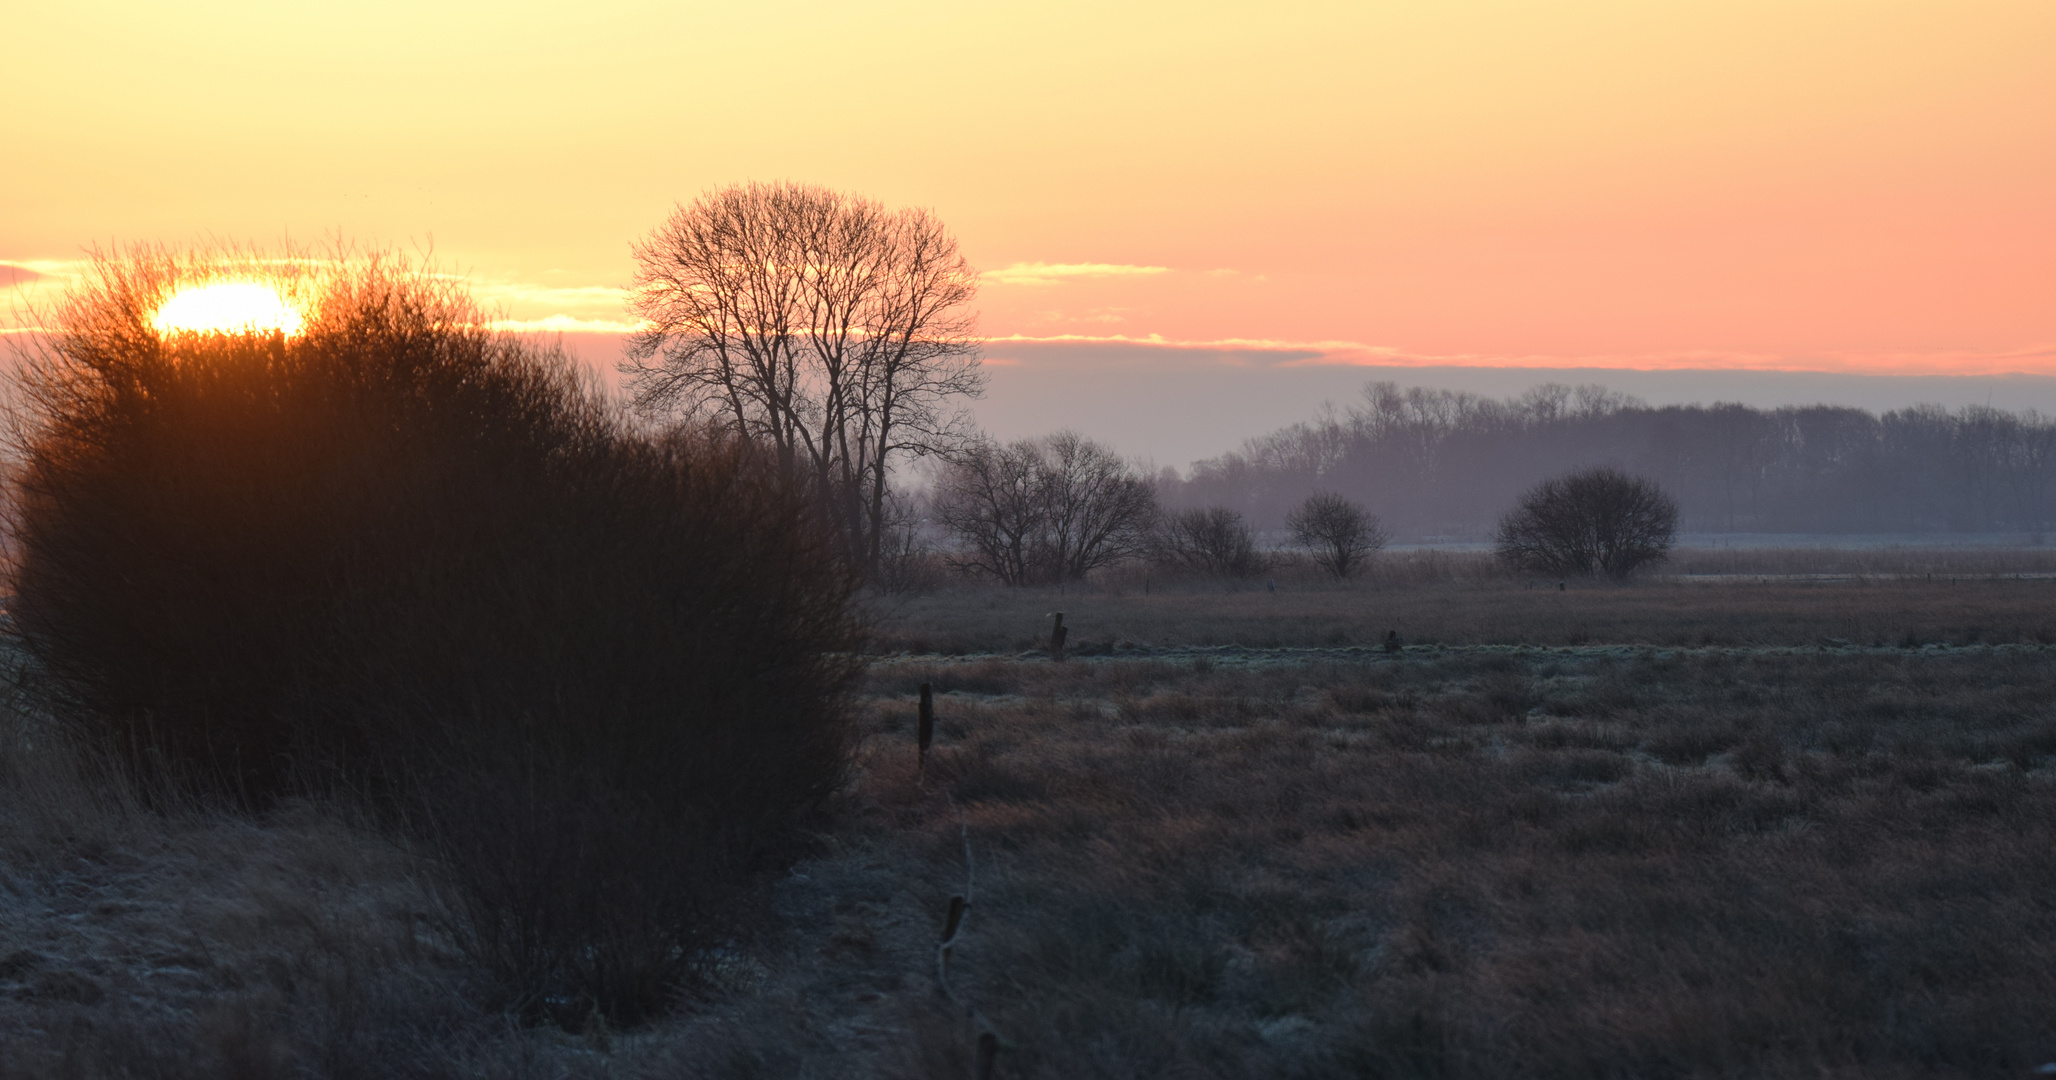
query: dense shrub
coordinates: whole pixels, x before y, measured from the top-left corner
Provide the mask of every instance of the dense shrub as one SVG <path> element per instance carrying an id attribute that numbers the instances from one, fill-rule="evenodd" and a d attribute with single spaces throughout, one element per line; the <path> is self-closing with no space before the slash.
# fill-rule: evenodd
<path id="1" fill-rule="evenodd" d="M 1378 518 L 1359 505 L 1333 493 L 1315 492 L 1287 516 L 1287 524 L 1297 545 L 1307 550 L 1317 565 L 1336 578 L 1347 579 L 1366 565 L 1370 558 L 1384 547 L 1389 539 Z"/>
<path id="2" fill-rule="evenodd" d="M 1161 515 L 1155 539 L 1157 561 L 1165 565 L 1184 568 L 1207 576 L 1246 579 L 1261 574 L 1270 567 L 1270 559 L 1257 548 L 1254 532 L 1240 513 L 1225 506 L 1188 509 Z"/>
<path id="3" fill-rule="evenodd" d="M 1533 488 L 1499 522 L 1495 550 L 1501 560 L 1515 569 L 1552 574 L 1624 578 L 1643 565 L 1665 561 L 1676 538 L 1678 506 L 1654 482 L 1600 466 L 1547 480 Z"/>
<path id="4" fill-rule="evenodd" d="M 60 311 L 61 333 L 25 367 L 13 611 L 21 643 L 45 673 L 54 699 L 97 742 L 193 791 L 250 807 L 304 792 L 361 791 L 398 813 L 446 859 L 473 944 L 501 966 L 524 1007 L 635 1018 L 663 1003 L 755 866 L 836 786 L 846 757 L 843 699 L 853 673 L 849 581 L 828 553 L 796 486 L 742 443 L 687 435 L 657 441 L 628 434 L 562 356 L 491 332 L 458 289 L 389 260 L 253 265 L 148 253 L 102 262 Z M 261 271 L 309 311 L 302 334 L 156 335 L 147 317 L 181 283 Z"/>
<path id="5" fill-rule="evenodd" d="M 1147 553 L 1158 508 L 1153 485 L 1132 462 L 1122 460 L 1111 447 L 1066 430 L 1039 439 L 977 444 L 955 456 L 941 475 L 931 506 L 936 521 L 951 537 L 955 550 L 948 560 L 956 569 L 1016 586 L 1082 580 L 1088 573 Z"/>

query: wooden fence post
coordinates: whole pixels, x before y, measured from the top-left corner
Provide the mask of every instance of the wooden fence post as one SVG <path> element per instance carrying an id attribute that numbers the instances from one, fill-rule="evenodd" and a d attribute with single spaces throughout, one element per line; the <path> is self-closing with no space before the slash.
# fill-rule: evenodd
<path id="1" fill-rule="evenodd" d="M 931 683 L 922 683 L 919 687 L 919 696 L 917 734 L 917 740 L 920 770 L 925 772 L 925 759 L 933 738 L 933 697 Z"/>

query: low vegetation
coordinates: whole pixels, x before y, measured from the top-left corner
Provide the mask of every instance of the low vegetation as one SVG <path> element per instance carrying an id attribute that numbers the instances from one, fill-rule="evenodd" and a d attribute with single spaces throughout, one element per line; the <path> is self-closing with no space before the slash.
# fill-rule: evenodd
<path id="1" fill-rule="evenodd" d="M 945 589 L 880 605 L 873 640 L 878 651 L 961 656 L 1016 653 L 1043 647 L 1051 610 L 1067 611 L 1072 653 L 1118 656 L 1208 648 L 1352 650 L 1377 647 L 1395 630 L 1404 643 L 1425 645 L 1738 647 L 1903 649 L 1930 646 L 2056 643 L 2056 575 L 2018 577 L 2014 571 L 1932 575 L 1778 574 L 1663 578 L 1628 584 L 1509 576 L 1488 553 L 1399 552 L 1383 554 L 1356 587 L 1333 587 L 1317 568 L 1280 569 L 1269 582 L 1231 587 L 1212 582 L 1178 586 L 1138 573 L 1097 588 L 1057 590 Z M 1963 560 L 1974 565 L 2007 566 L 1997 555 Z"/>
<path id="2" fill-rule="evenodd" d="M 884 645 L 923 651 L 874 659 L 859 691 L 854 769 L 816 846 L 753 897 L 766 918 L 710 949 L 697 989 L 669 1012 L 631 1030 L 596 1017 L 509 1026 L 491 967 L 459 944 L 467 913 L 438 882 L 435 861 L 306 802 L 254 817 L 144 811 L 75 781 L 32 712 L 12 711 L 0 830 L 6 861 L 0 1027 L 14 1075 L 818 1076 L 969 1077 L 990 1034 L 999 1077 L 2012 1076 L 2056 1059 L 2056 882 L 2045 854 L 2056 839 L 2056 732 L 2046 580 L 1678 581 L 1533 590 L 1512 579 L 1426 575 L 1348 588 L 938 591 L 883 617 Z M 1448 620 L 1390 654 L 1376 644 L 1391 606 Z M 949 954 L 949 996 L 937 992 L 937 946 L 955 895 L 971 901 Z M 923 683 L 935 690 L 936 743 L 919 763 L 914 706 Z M 1059 603 L 1074 636 L 1061 664 L 1036 649 Z M 1582 621 L 1585 643 L 1508 641 Z M 1356 644 L 1326 641 L 1330 626 L 1364 628 Z M 972 656 L 939 655 L 953 634 Z"/>
<path id="3" fill-rule="evenodd" d="M 956 952 L 963 991 L 1010 1047 L 1009 1076 L 1819 1076 L 2008 1075 L 2056 1057 L 2056 909 L 2049 900 L 2056 743 L 2044 649 L 1977 649 L 1949 654 L 1418 651 L 1355 661 L 902 662 L 873 674 L 880 706 L 866 760 L 881 809 L 920 858 L 892 884 L 933 904 L 960 871 L 959 828 L 977 852 L 977 929 Z M 961 1076 L 972 1044 L 964 1022 L 917 992 L 902 991 L 913 1020 L 902 1075 Z M 947 744 L 932 759 L 929 790 L 915 782 L 902 702 L 920 681 L 940 689 Z M 889 885 L 845 902 L 843 937 L 883 943 L 899 891 Z"/>

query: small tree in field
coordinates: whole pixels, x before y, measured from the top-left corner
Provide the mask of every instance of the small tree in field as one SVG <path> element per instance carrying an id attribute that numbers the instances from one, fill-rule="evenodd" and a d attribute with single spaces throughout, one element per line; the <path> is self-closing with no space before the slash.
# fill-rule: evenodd
<path id="1" fill-rule="evenodd" d="M 1092 570 L 1145 553 L 1157 511 L 1152 483 L 1109 447 L 1066 430 L 1050 436 L 1004 444 L 983 442 L 958 455 L 941 477 L 932 506 L 936 520 L 953 536 L 958 552 L 950 561 L 960 569 L 994 578 L 1010 586 L 1083 579 Z"/>
<path id="2" fill-rule="evenodd" d="M 1369 557 L 1384 546 L 1388 538 L 1378 518 L 1359 505 L 1333 493 L 1315 493 L 1288 516 L 1287 523 L 1298 545 L 1308 550 L 1317 565 L 1338 578 L 1346 579 L 1361 569 Z"/>
<path id="3" fill-rule="evenodd" d="M 1228 508 L 1216 507 L 1190 509 L 1169 514 L 1163 519 L 1158 540 L 1160 560 L 1216 577 L 1249 578 L 1264 572 L 1268 565 L 1265 555 L 1257 550 L 1255 537 L 1243 514 Z"/>
<path id="4" fill-rule="evenodd" d="M 1624 578 L 1641 566 L 1666 559 L 1675 537 L 1678 511 L 1675 503 L 1653 482 L 1604 466 L 1548 480 L 1533 489 L 1499 522 L 1497 556 L 1517 569 L 1554 574 Z"/>

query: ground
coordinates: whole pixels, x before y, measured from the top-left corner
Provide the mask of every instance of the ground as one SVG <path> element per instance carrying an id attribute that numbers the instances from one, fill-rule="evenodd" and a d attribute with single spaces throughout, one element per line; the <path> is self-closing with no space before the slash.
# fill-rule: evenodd
<path id="1" fill-rule="evenodd" d="M 82 787 L 18 731 L 0 833 L 0 1075 L 973 1077 L 981 1034 L 995 1036 L 997 1077 L 2015 1076 L 2056 1058 L 2056 582 L 1922 573 L 1685 577 L 1613 587 L 1433 573 L 1350 585 L 1112 581 L 1062 592 L 963 587 L 881 603 L 851 783 L 801 861 L 764 890 L 762 924 L 709 963 L 710 980 L 666 1022 L 640 1030 L 521 1028 L 478 1007 L 477 973 L 448 945 L 432 870 L 333 812 L 304 806 L 255 821 L 202 813 L 151 814 Z M 936 691 L 937 739 L 922 762 L 913 706 L 922 683 Z M 941 983 L 937 948 L 953 895 L 971 901 Z M 1055 610 L 1072 630 L 1064 659 L 1040 649 Z"/>

